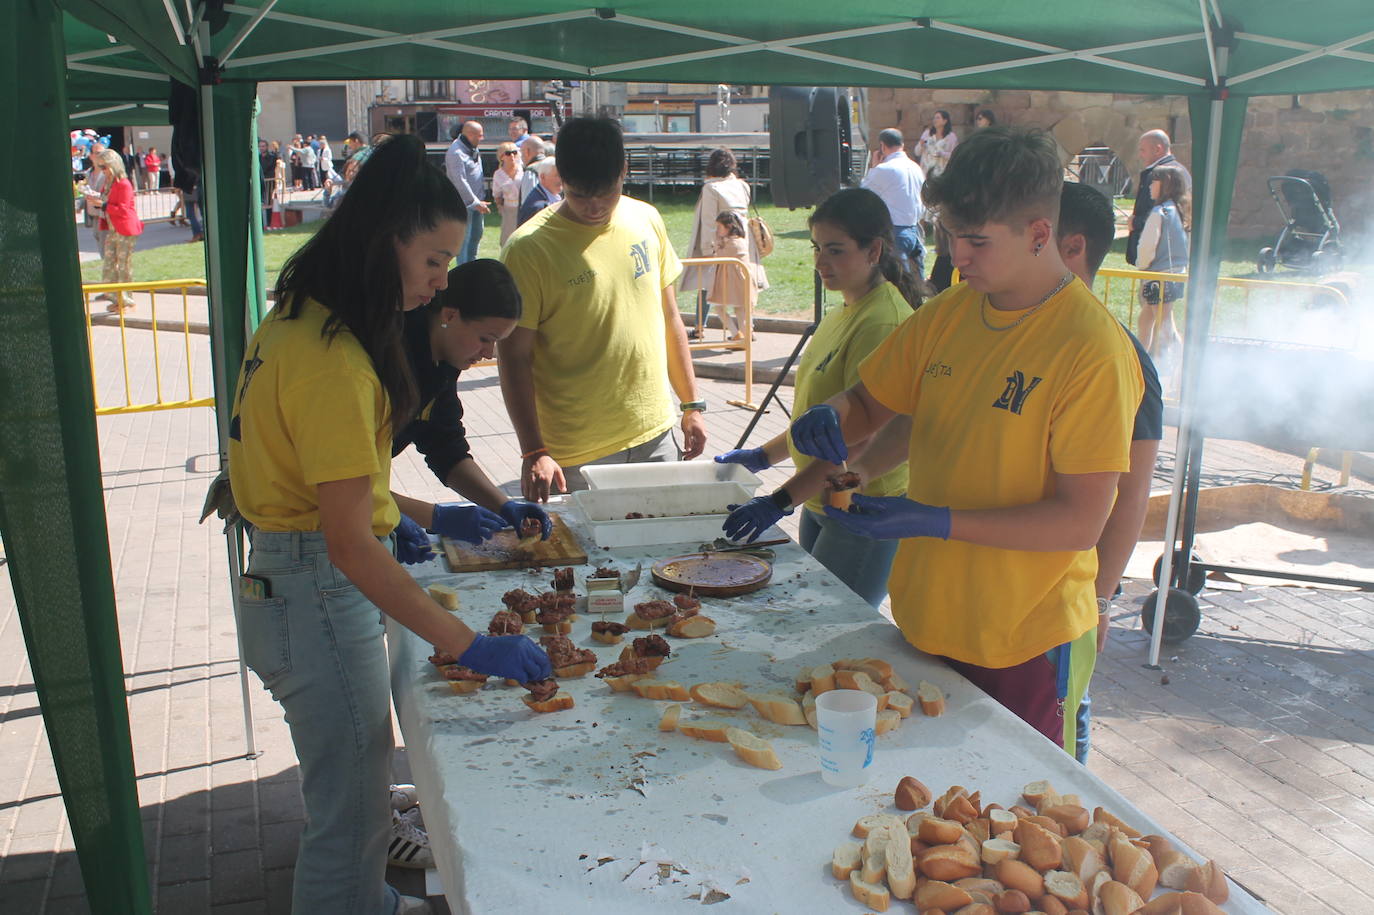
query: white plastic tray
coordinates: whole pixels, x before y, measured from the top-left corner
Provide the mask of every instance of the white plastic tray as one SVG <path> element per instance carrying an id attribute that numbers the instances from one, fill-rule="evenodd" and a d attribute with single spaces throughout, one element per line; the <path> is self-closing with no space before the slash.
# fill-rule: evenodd
<path id="1" fill-rule="evenodd" d="M 693 461 L 598 465 L 584 465 L 581 472 L 592 490 L 601 490 L 669 486 L 681 484 L 699 484 L 719 482 L 736 482 L 747 487 L 752 494 L 763 482 L 757 475 L 738 464 L 718 464 L 711 460 Z"/>
<path id="2" fill-rule="evenodd" d="M 573 493 L 571 497 L 579 512 L 590 524 L 597 546 L 616 547 L 711 541 L 723 535 L 722 526 L 728 513 L 727 505 L 746 503 L 753 491 L 739 482 L 673 484 L 659 487 L 590 490 Z M 626 520 L 625 515 L 633 511 L 656 517 Z"/>

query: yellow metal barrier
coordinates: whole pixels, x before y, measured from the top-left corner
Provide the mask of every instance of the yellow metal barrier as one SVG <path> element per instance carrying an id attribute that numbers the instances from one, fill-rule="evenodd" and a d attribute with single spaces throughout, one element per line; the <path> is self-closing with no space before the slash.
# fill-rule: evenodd
<path id="1" fill-rule="evenodd" d="M 215 405 L 213 396 L 196 397 L 191 346 L 190 288 L 205 285 L 204 279 L 174 279 L 165 281 L 101 284 L 83 284 L 83 300 L 92 371 L 93 394 L 97 415 L 119 415 Z M 124 400 L 122 405 L 102 406 L 100 402 L 100 385 L 96 375 L 97 356 L 92 326 L 118 326 L 119 331 Z M 136 399 L 130 366 L 130 329 L 152 330 L 151 340 L 137 342 L 136 346 L 150 343 L 153 368 L 154 400 Z M 163 389 L 173 387 L 170 381 L 164 386 L 162 355 L 158 333 L 181 334 L 186 380 L 184 395 L 170 400 Z M 92 315 L 92 300 L 99 296 L 108 296 L 118 304 L 127 304 L 139 309 L 147 306 L 147 318 L 140 312 L 134 316 L 127 309 Z M 178 294 L 180 301 L 180 317 L 174 316 L 160 326 L 157 314 L 158 298 L 169 293 Z"/>

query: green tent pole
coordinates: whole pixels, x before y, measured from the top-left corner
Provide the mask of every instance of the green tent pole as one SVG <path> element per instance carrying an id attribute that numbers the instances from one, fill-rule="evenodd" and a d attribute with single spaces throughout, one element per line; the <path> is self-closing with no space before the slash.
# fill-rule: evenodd
<path id="1" fill-rule="evenodd" d="M 0 279 L 0 516 L 12 585 L 48 739 L 92 912 L 143 913 L 152 909 L 136 785 L 109 548 L 73 214 L 69 168 L 63 155 L 30 155 L 32 149 L 60 150 L 68 143 L 61 13 L 53 0 L 14 0 L 0 5 L 0 84 L 25 88 L 0 94 L 0 111 L 6 124 L 23 124 L 33 142 L 0 146 L 0 259 L 7 267 Z"/>
<path id="2" fill-rule="evenodd" d="M 1194 462 L 1200 461 L 1204 435 L 1199 427 L 1198 391 L 1214 307 L 1221 254 L 1224 247 L 1247 102 L 1246 98 L 1216 87 L 1209 96 L 1189 97 L 1190 124 L 1193 138 L 1194 185 L 1189 269 L 1178 441 L 1171 497 L 1166 517 L 1166 545 L 1163 554 L 1147 665 L 1157 667 L 1162 643 L 1165 609 L 1188 476 Z M 1228 56 L 1225 48 L 1217 49 L 1223 70 Z M 1196 502 L 1196 488 L 1185 497 Z"/>

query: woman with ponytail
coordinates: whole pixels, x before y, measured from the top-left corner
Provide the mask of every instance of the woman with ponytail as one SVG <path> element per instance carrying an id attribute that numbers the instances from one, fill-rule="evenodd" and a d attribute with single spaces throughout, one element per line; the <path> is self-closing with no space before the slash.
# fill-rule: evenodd
<path id="1" fill-rule="evenodd" d="M 862 361 L 920 305 L 924 289 L 920 278 L 911 273 L 896 249 L 889 211 L 880 197 L 867 189 L 844 189 L 821 202 L 809 219 L 815 268 L 826 288 L 841 293 L 843 303 L 825 313 L 797 368 L 794 416 L 856 384 Z M 714 458 L 719 463 L 738 463 L 756 472 L 791 457 L 798 472 L 773 495 L 757 497 L 735 510 L 725 522 L 725 531 L 731 538 L 751 541 L 804 500 L 800 529 L 800 545 L 875 608 L 886 596 L 888 575 L 898 543 L 852 534 L 825 516 L 822 486 L 838 467 L 798 453 L 785 432 L 759 448 L 732 451 Z M 859 492 L 873 496 L 893 496 L 905 492 L 908 466 L 904 462 L 872 480 L 865 479 Z M 860 466 L 858 452 L 850 450 L 856 467 Z"/>
<path id="2" fill-rule="evenodd" d="M 431 505 L 389 492 L 393 433 L 406 427 L 418 402 L 404 342 L 404 313 L 425 305 L 447 285 L 449 265 L 462 245 L 467 211 L 447 177 L 425 162 L 424 147 L 416 137 L 396 136 L 376 148 L 329 220 L 286 264 L 277 283 L 277 304 L 247 345 L 230 426 L 229 474 L 238 510 L 248 523 L 251 549 L 247 574 L 240 579 L 239 623 L 243 658 L 283 707 L 299 762 L 306 823 L 295 866 L 292 911 L 389 915 L 428 910 L 423 901 L 399 896 L 384 880 L 392 815 L 389 793 L 392 740 L 389 675 L 380 614 L 387 614 L 474 672 L 526 682 L 551 676 L 547 657 L 529 638 L 480 636 L 429 597 L 393 557 L 392 546 L 401 511 L 427 528 L 475 542 L 506 525 L 501 517 L 481 506 Z"/>

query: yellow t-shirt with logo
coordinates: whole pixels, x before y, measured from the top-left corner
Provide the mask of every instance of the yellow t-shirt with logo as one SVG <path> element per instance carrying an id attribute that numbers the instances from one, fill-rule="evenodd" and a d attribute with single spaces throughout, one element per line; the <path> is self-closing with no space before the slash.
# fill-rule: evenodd
<path id="1" fill-rule="evenodd" d="M 1077 278 L 1021 324 L 1008 327 L 1019 316 L 986 308 L 987 320 L 1004 330 L 988 330 L 980 314 L 983 296 L 961 283 L 926 303 L 862 365 L 861 378 L 869 392 L 886 407 L 913 417 L 908 494 L 915 501 L 959 510 L 1008 507 L 1037 502 L 1053 494 L 1053 475 L 1127 471 L 1134 416 L 1143 391 L 1139 363 L 1124 329 Z M 921 650 L 990 668 L 1012 667 L 1080 636 L 1096 624 L 1094 581 L 1097 565 L 1094 550 L 1045 552 L 1011 550 L 929 538 L 903 540 L 889 582 L 894 618 L 909 641 Z"/>
<path id="2" fill-rule="evenodd" d="M 312 300 L 305 301 L 297 318 L 288 320 L 279 306 L 262 322 L 246 348 L 230 426 L 229 467 L 232 490 L 240 513 L 255 526 L 267 531 L 314 531 L 320 529 L 317 486 L 321 483 L 367 476 L 371 478 L 372 532 L 379 537 L 390 533 L 399 522 L 399 512 L 390 492 L 391 440 L 388 397 L 365 350 L 351 332 L 343 328 L 330 340 L 320 334 L 330 312 Z"/>
<path id="3" fill-rule="evenodd" d="M 825 313 L 800 360 L 796 376 L 794 411 L 797 415 L 858 383 L 860 364 L 914 312 L 894 284 L 884 281 L 853 305 L 833 307 Z M 898 495 L 906 491 L 907 466 L 905 462 L 866 484 L 860 491 L 866 495 L 880 497 Z M 798 472 L 815 460 L 797 451 L 789 436 L 787 445 Z M 824 504 L 819 495 L 804 503 L 813 511 L 822 513 Z"/>
<path id="4" fill-rule="evenodd" d="M 598 227 L 582 225 L 563 216 L 556 205 L 545 208 L 520 227 L 510 238 L 500 257 L 515 278 L 525 306 L 518 326 L 537 331 L 532 364 L 536 409 L 545 446 L 559 464 L 577 465 L 647 442 L 671 427 L 676 412 L 668 381 L 666 332 L 661 293 L 675 282 L 682 268 L 656 208 L 631 198 L 621 197 L 608 224 Z"/>

